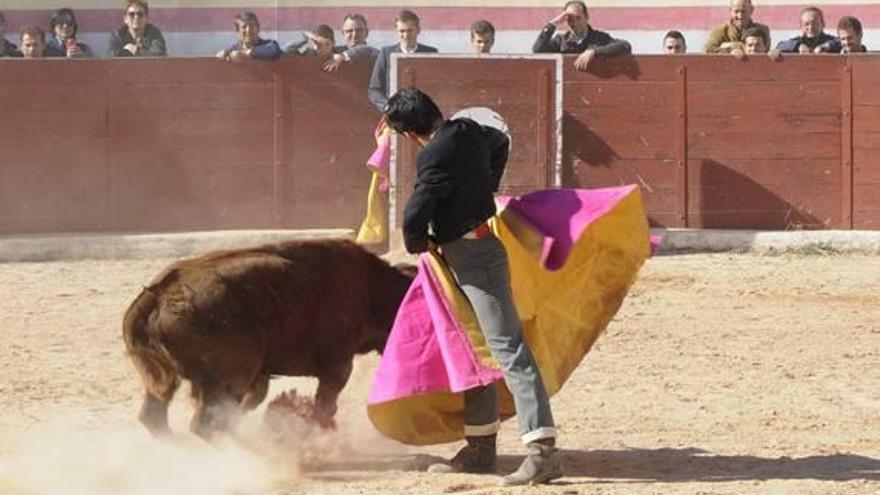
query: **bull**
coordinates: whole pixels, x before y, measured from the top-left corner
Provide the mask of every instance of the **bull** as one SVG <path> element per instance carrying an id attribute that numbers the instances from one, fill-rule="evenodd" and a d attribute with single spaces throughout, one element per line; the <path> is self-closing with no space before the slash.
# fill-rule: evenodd
<path id="1" fill-rule="evenodd" d="M 232 426 L 228 408 L 242 413 L 256 407 L 265 399 L 271 376 L 311 376 L 319 378 L 315 399 L 316 416 L 324 424 L 331 424 L 337 408 L 337 397 L 351 376 L 353 355 L 383 350 L 397 310 L 415 274 L 412 266 L 393 266 L 348 240 L 326 240 L 318 241 L 294 241 L 247 249 L 221 251 L 173 263 L 144 287 L 125 313 L 123 324 L 124 344 L 143 382 L 145 393 L 138 419 L 155 436 L 169 435 L 168 405 L 183 378 L 191 383 L 195 410 L 189 430 L 205 439 Z"/>

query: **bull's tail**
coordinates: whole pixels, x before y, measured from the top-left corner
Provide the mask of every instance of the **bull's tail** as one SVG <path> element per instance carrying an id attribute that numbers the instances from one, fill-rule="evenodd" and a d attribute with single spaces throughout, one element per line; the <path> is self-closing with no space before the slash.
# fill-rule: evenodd
<path id="1" fill-rule="evenodd" d="M 159 435 L 168 434 L 167 407 L 180 383 L 180 374 L 177 366 L 166 348 L 157 338 L 158 334 L 157 329 L 150 327 L 156 324 L 156 313 L 158 306 L 158 296 L 146 287 L 129 307 L 124 317 L 123 326 L 123 333 L 126 349 L 142 379 L 146 392 L 143 405 L 139 417 L 141 421 L 153 434 Z"/>

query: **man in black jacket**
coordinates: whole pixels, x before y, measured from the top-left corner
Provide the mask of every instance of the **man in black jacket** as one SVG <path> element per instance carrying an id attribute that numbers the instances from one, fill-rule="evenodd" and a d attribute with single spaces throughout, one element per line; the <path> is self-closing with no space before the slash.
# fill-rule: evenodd
<path id="1" fill-rule="evenodd" d="M 631 46 L 627 41 L 613 38 L 607 33 L 594 29 L 589 23 L 589 16 L 585 2 L 578 0 L 572 0 L 565 4 L 563 12 L 547 23 L 538 36 L 532 47 L 534 53 L 548 53 L 581 54 L 575 59 L 574 66 L 579 70 L 586 70 L 590 62 L 597 56 L 611 56 L 631 53 Z M 556 33 L 556 27 L 564 21 L 568 23 L 569 31 L 562 33 Z"/>
<path id="2" fill-rule="evenodd" d="M 418 43 L 418 36 L 420 32 L 420 21 L 418 16 L 410 10 L 401 10 L 395 18 L 395 30 L 400 43 L 383 47 L 376 58 L 368 87 L 368 97 L 371 102 L 380 112 L 383 112 L 388 101 L 390 82 L 390 58 L 392 53 L 437 53 L 436 48 Z"/>
<path id="3" fill-rule="evenodd" d="M 523 338 L 522 330 L 510 288 L 507 255 L 502 244 L 491 232 L 486 221 L 495 214 L 494 193 L 498 188 L 508 157 L 509 139 L 502 132 L 467 119 L 444 120 L 441 112 L 429 96 L 414 88 L 404 88 L 389 99 L 385 115 L 389 126 L 397 132 L 413 140 L 422 148 L 417 159 L 417 179 L 414 191 L 405 209 L 403 231 L 407 250 L 412 253 L 423 252 L 436 246 L 455 276 L 456 281 L 471 304 L 491 352 L 500 365 L 507 385 L 513 395 L 523 441 L 530 452 L 516 472 L 503 478 L 503 485 L 544 483 L 562 476 L 561 456 L 555 446 L 556 431 L 547 393 L 530 350 Z M 496 442 L 499 420 L 495 384 L 464 391 L 464 430 L 467 443 L 449 462 L 432 466 L 429 470 L 435 472 L 495 473 L 497 459 Z"/>

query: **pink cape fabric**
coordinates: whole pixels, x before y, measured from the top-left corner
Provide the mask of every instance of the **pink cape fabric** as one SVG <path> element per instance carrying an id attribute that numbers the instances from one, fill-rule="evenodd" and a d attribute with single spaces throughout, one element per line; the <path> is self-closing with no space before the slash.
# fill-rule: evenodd
<path id="1" fill-rule="evenodd" d="M 376 148 L 366 162 L 369 168 L 379 174 L 383 178 L 379 188 L 383 193 L 389 190 L 389 176 L 391 145 L 391 130 L 381 121 L 374 131 L 374 135 L 376 139 Z"/>
<path id="2" fill-rule="evenodd" d="M 419 259 L 418 273 L 398 311 L 368 398 L 371 405 L 414 395 L 442 391 L 458 392 L 503 379 L 500 370 L 480 365 L 464 329 L 457 320 L 426 260 L 426 254 Z M 556 270 L 563 266 L 575 243 L 590 224 L 614 208 L 621 199 L 632 192 L 636 185 L 592 190 L 574 189 L 539 190 L 518 198 L 500 197 L 497 202 L 517 213 L 543 236 L 542 265 L 549 270 Z"/>

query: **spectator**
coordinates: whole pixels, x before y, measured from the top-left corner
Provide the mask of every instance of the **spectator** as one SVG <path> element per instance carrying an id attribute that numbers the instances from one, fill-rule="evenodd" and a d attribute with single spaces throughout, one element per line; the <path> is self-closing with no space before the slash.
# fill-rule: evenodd
<path id="1" fill-rule="evenodd" d="M 471 42 L 477 54 L 486 54 L 490 53 L 495 41 L 495 29 L 491 22 L 484 20 L 479 20 L 472 23 L 470 30 Z"/>
<path id="2" fill-rule="evenodd" d="M 613 38 L 607 33 L 593 29 L 589 23 L 589 15 L 585 3 L 579 0 L 572 0 L 565 4 L 563 12 L 547 23 L 538 36 L 532 47 L 533 53 L 552 53 L 579 54 L 574 63 L 575 68 L 584 71 L 596 56 L 609 56 L 631 53 L 631 45 L 626 41 Z M 557 25 L 566 20 L 570 29 L 564 33 L 556 33 Z"/>
<path id="3" fill-rule="evenodd" d="M 17 46 L 5 39 L 6 22 L 4 14 L 0 11 L 0 58 L 7 57 L 14 57 L 18 58 L 22 57 L 22 53 L 19 51 Z"/>
<path id="4" fill-rule="evenodd" d="M 743 33 L 743 50 L 746 55 L 763 54 L 768 52 L 768 48 L 765 42 L 762 31 L 758 28 L 753 27 L 746 29 Z"/>
<path id="5" fill-rule="evenodd" d="M 302 39 L 290 43 L 284 50 L 286 54 L 296 56 L 319 56 L 323 57 L 332 55 L 335 42 L 335 37 L 333 29 L 329 26 L 325 24 L 320 24 L 312 31 L 304 31 L 302 34 Z"/>
<path id="6" fill-rule="evenodd" d="M 21 52 L 24 58 L 43 58 L 45 53 L 45 33 L 42 28 L 34 25 L 26 25 L 21 28 L 20 33 Z"/>
<path id="7" fill-rule="evenodd" d="M 324 68 L 327 72 L 339 69 L 343 63 L 349 62 L 360 59 L 375 59 L 379 52 L 378 49 L 367 44 L 367 38 L 369 33 L 366 19 L 360 14 L 349 14 L 344 19 L 342 30 L 344 45 L 334 47 L 333 51 L 333 55 L 325 64 Z"/>
<path id="8" fill-rule="evenodd" d="M 852 16 L 844 16 L 839 21 L 837 27 L 837 32 L 841 48 L 841 54 L 867 52 L 866 47 L 861 43 L 863 34 L 861 22 L 856 18 Z"/>
<path id="9" fill-rule="evenodd" d="M 57 57 L 78 58 L 83 57 L 90 58 L 94 56 L 90 47 L 86 44 L 76 40 L 76 35 L 78 31 L 78 24 L 72 9 L 68 8 L 61 8 L 56 11 L 50 20 L 49 27 L 50 36 L 46 44 L 46 57 Z"/>
<path id="10" fill-rule="evenodd" d="M 730 19 L 710 32 L 704 48 L 705 52 L 710 54 L 729 53 L 736 47 L 741 47 L 744 40 L 743 34 L 745 30 L 753 27 L 763 32 L 764 47 L 770 47 L 770 29 L 765 25 L 756 22 L 751 18 L 754 10 L 750 0 L 731 0 L 730 7 Z"/>
<path id="11" fill-rule="evenodd" d="M 124 25 L 111 34 L 107 53 L 109 57 L 147 57 L 166 56 L 167 52 L 165 40 L 159 28 L 147 22 L 147 18 L 149 10 L 147 2 L 143 0 L 124 0 Z"/>
<path id="12" fill-rule="evenodd" d="M 816 7 L 811 6 L 803 8 L 800 15 L 800 23 L 802 31 L 801 35 L 790 39 L 779 42 L 776 49 L 784 53 L 808 53 L 839 52 L 841 48 L 837 38 L 824 32 L 825 23 L 822 10 Z"/>
<path id="13" fill-rule="evenodd" d="M 667 54 L 684 54 L 687 50 L 685 38 L 682 33 L 676 30 L 671 30 L 666 33 L 663 40 L 663 51 Z"/>
<path id="14" fill-rule="evenodd" d="M 275 40 L 264 39 L 259 36 L 260 30 L 260 24 L 257 16 L 252 12 L 243 12 L 236 15 L 234 25 L 238 40 L 226 49 L 218 52 L 216 56 L 221 59 L 235 62 L 247 60 L 277 60 L 282 54 L 282 50 Z"/>
<path id="15" fill-rule="evenodd" d="M 384 112 L 388 100 L 390 59 L 392 53 L 437 53 L 436 48 L 418 43 L 417 39 L 420 32 L 420 21 L 418 16 L 410 10 L 401 10 L 395 18 L 395 27 L 399 43 L 383 47 L 380 52 L 375 62 L 369 84 L 368 93 L 369 99 L 380 112 Z"/>

